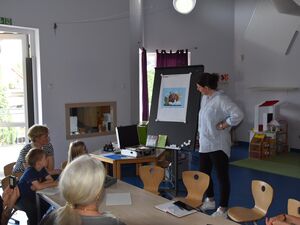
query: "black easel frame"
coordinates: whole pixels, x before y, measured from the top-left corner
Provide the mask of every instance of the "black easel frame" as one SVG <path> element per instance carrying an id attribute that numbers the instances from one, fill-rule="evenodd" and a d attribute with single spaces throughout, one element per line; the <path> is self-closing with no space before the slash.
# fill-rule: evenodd
<path id="1" fill-rule="evenodd" d="M 204 65 L 196 65 L 194 66 L 175 67 L 161 68 L 156 68 L 155 72 L 155 76 L 152 99 L 150 116 L 148 126 L 148 135 L 157 135 L 162 134 L 168 136 L 167 141 L 167 145 L 174 144 L 180 147 L 184 142 L 191 141 L 190 145 L 185 147 L 184 150 L 193 151 L 195 150 L 195 145 L 198 123 L 198 114 L 200 107 L 201 94 L 197 91 L 196 84 L 199 79 L 200 74 L 204 72 Z M 172 75 L 187 74 L 191 73 L 190 85 L 186 119 L 186 123 L 174 122 L 166 122 L 156 121 L 156 119 L 159 103 L 159 98 L 161 82 L 161 74 L 166 75 Z M 177 180 L 178 176 L 178 150 L 172 149 L 173 160 L 174 164 L 175 188 L 175 195 L 177 195 L 178 189 L 178 184 Z"/>

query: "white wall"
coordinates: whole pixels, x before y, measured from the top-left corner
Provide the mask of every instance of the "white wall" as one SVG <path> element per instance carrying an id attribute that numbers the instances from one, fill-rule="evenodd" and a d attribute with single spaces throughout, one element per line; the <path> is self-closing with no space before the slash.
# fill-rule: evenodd
<path id="1" fill-rule="evenodd" d="M 237 0 L 233 1 L 223 0 L 215 1 L 207 0 L 197 1 L 196 7 L 191 14 L 183 15 L 176 12 L 172 6 L 172 1 L 151 0 L 145 2 L 145 46 L 148 51 L 154 51 L 158 49 L 189 49 L 192 53 L 192 65 L 201 64 L 205 65 L 205 70 L 209 72 L 229 73 L 230 77 L 229 84 L 221 85 L 220 88 L 224 89 L 241 107 L 245 113 L 245 119 L 235 132 L 237 140 L 249 142 L 249 130 L 253 127 L 254 111 L 254 106 L 263 100 L 278 99 L 282 102 L 280 110 L 282 118 L 289 121 L 289 143 L 292 148 L 300 148 L 300 121 L 299 117 L 300 107 L 298 99 L 300 91 L 279 91 L 265 92 L 249 89 L 249 86 L 300 87 L 299 64 L 300 45 L 299 34 L 288 56 L 283 53 L 279 54 L 258 44 L 251 43 L 245 39 L 245 32 L 256 6 L 257 0 Z M 277 17 L 285 17 L 284 21 L 297 21 L 297 18 L 286 18 L 290 15 L 281 15 L 276 12 L 271 0 L 262 0 L 273 9 L 268 9 L 268 13 L 274 16 L 267 21 L 275 20 L 282 23 L 271 24 L 261 21 L 268 31 L 275 32 L 273 36 L 269 34 L 265 37 L 274 38 L 286 30 L 289 24 L 285 24 Z M 278 40 L 269 40 L 275 43 Z"/>
<path id="2" fill-rule="evenodd" d="M 65 103 L 109 101 L 117 101 L 117 114 L 118 124 L 129 124 L 131 116 L 130 109 L 130 93 L 131 85 L 129 71 L 129 1 L 124 0 L 90 0 L 86 1 L 74 0 L 47 0 L 43 1 L 35 0 L 20 1 L 16 0 L 0 0 L 0 16 L 13 18 L 13 24 L 17 26 L 34 27 L 40 29 L 41 72 L 43 111 L 44 122 L 50 129 L 52 142 L 55 150 L 56 165 L 67 158 L 68 143 L 65 132 Z M 84 139 L 89 149 L 94 150 L 101 147 L 106 143 L 116 140 L 114 135 L 102 137 L 88 138 Z M 92 20 L 97 20 L 114 16 L 125 15 L 122 19 L 81 23 L 74 23 L 75 21 Z M 53 27 L 54 22 L 58 22 L 58 27 L 55 33 Z"/>
<path id="3" fill-rule="evenodd" d="M 261 91 L 248 88 L 255 86 L 280 87 L 300 87 L 299 65 L 300 51 L 300 42 L 299 35 L 295 40 L 294 44 L 287 55 L 283 52 L 278 51 L 283 46 L 275 46 L 269 43 L 277 41 L 276 39 L 280 34 L 283 38 L 282 32 L 290 32 L 289 27 L 298 23 L 300 26 L 300 17 L 279 14 L 271 0 L 264 0 L 260 1 L 254 0 L 235 0 L 235 49 L 234 53 L 235 69 L 235 88 L 237 99 L 242 105 L 243 109 L 246 113 L 246 118 L 236 132 L 239 140 L 249 141 L 249 131 L 254 125 L 254 106 L 262 101 L 276 99 L 281 100 L 280 113 L 282 118 L 288 121 L 289 125 L 289 143 L 291 148 L 300 148 L 300 90 L 294 91 L 283 90 Z M 253 30 L 246 32 L 247 27 L 251 20 L 252 15 L 259 17 L 266 17 L 261 21 L 260 28 L 265 25 L 266 29 L 262 29 L 258 32 L 249 25 Z M 255 13 L 256 4 L 263 4 L 263 7 L 267 7 L 263 15 Z M 286 46 L 288 41 L 284 37 L 280 45 Z M 252 18 L 252 21 L 256 21 L 260 18 Z M 249 36 L 254 37 L 249 41 Z M 284 23 L 289 20 L 289 24 Z M 264 35 L 265 39 L 261 39 Z"/>
<path id="4" fill-rule="evenodd" d="M 209 72 L 226 72 L 232 74 L 233 68 L 233 37 L 234 9 L 233 1 L 229 0 L 217 0 L 219 1 L 204 0 L 198 1 L 193 11 L 187 15 L 182 15 L 175 11 L 171 1 L 152 0 L 150 1 L 145 1 L 145 45 L 148 51 L 154 51 L 157 49 L 173 50 L 180 49 L 188 49 L 192 53 L 191 59 L 193 65 L 201 64 L 205 65 L 205 70 Z"/>

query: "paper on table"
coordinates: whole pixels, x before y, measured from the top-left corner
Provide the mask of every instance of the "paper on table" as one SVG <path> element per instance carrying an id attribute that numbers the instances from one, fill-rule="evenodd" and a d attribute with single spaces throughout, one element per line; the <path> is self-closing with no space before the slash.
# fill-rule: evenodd
<path id="1" fill-rule="evenodd" d="M 59 193 L 59 188 L 57 187 L 53 187 L 51 188 L 47 188 L 40 190 L 37 191 L 37 193 L 49 195 L 54 195 L 58 193 Z"/>
<path id="2" fill-rule="evenodd" d="M 132 204 L 131 200 L 131 196 L 130 193 L 106 193 L 106 204 L 107 206 L 112 205 L 130 205 Z"/>

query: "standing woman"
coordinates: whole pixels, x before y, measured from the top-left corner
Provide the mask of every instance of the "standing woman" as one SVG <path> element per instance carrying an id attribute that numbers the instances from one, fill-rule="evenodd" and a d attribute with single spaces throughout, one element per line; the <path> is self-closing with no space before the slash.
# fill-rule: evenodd
<path id="1" fill-rule="evenodd" d="M 206 192 L 206 199 L 201 207 L 201 211 L 212 210 L 216 208 L 214 196 L 213 182 L 211 176 L 212 168 L 214 167 L 217 173 L 220 190 L 220 205 L 216 211 L 211 216 L 220 216 L 227 217 L 227 211 L 230 192 L 229 165 L 229 160 L 231 148 L 231 138 L 230 131 L 231 127 L 239 124 L 243 118 L 243 114 L 239 107 L 227 96 L 221 91 L 217 90 L 217 87 L 219 78 L 218 74 L 202 73 L 197 84 L 197 89 L 202 95 L 201 104 L 201 108 L 199 112 L 199 122 L 198 126 L 199 138 L 200 166 L 200 171 L 210 175 L 210 181 L 209 186 Z"/>
<path id="2" fill-rule="evenodd" d="M 49 130 L 46 126 L 40 125 L 32 125 L 34 126 L 30 127 L 27 134 L 31 142 L 23 147 L 24 148 L 20 151 L 18 159 L 15 166 L 13 170 L 13 173 L 23 173 L 25 169 L 26 165 L 25 157 L 29 150 L 33 148 L 43 149 L 46 153 L 47 164 L 46 168 L 49 174 L 56 173 L 56 171 L 54 171 L 54 152 L 52 144 L 50 142 L 49 134 Z"/>

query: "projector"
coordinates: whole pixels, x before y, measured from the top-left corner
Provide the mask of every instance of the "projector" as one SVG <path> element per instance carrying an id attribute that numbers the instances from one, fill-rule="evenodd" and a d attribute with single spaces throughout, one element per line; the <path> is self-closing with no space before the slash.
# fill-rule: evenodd
<path id="1" fill-rule="evenodd" d="M 143 146 L 139 147 L 135 147 L 137 148 L 131 147 L 129 147 L 121 150 L 121 154 L 123 155 L 138 158 L 136 157 L 148 156 L 154 154 L 155 152 L 154 148 L 144 147 L 146 146 Z"/>
<path id="2" fill-rule="evenodd" d="M 133 148 L 125 148 L 127 149 L 122 149 L 121 151 L 121 155 L 129 156 L 131 157 L 135 157 L 135 158 L 143 156 L 143 152 L 138 150 L 139 149 Z"/>

